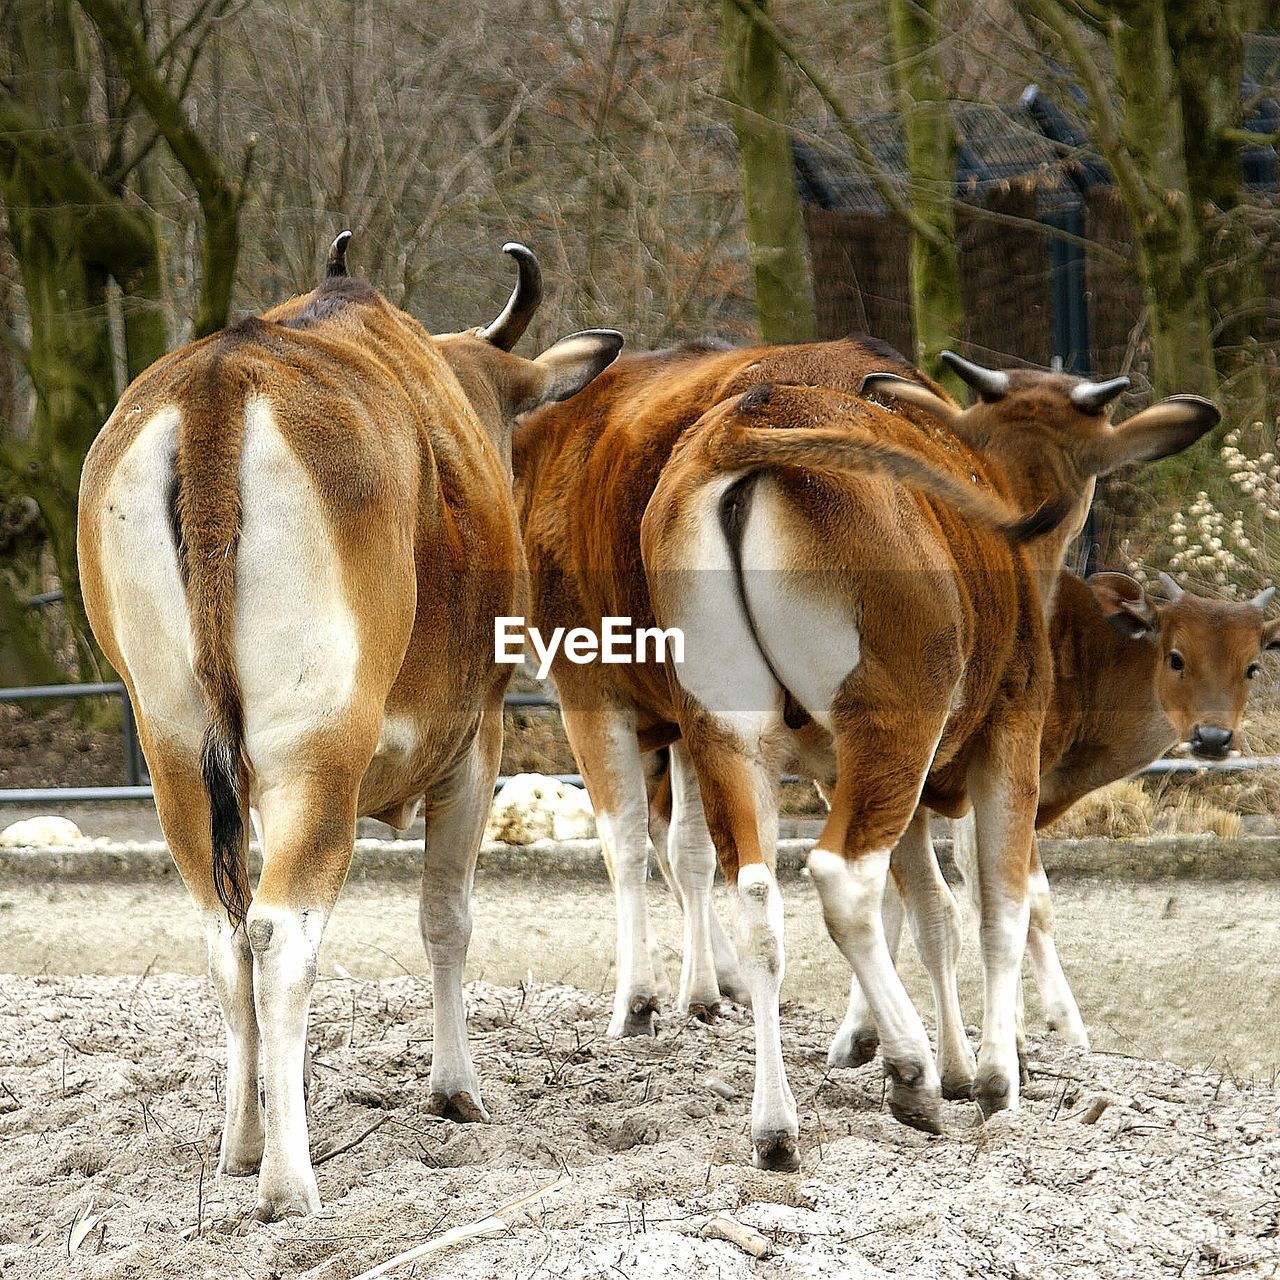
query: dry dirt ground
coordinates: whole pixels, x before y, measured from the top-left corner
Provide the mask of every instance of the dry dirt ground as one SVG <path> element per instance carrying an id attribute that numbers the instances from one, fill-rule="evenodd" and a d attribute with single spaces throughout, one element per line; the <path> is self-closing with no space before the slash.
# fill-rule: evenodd
<path id="1" fill-rule="evenodd" d="M 492 1124 L 463 1128 L 424 1113 L 433 1032 L 413 882 L 369 879 L 347 885 L 325 939 L 311 1032 L 316 1059 L 312 1135 L 324 1211 L 309 1221 L 249 1227 L 253 1182 L 215 1177 L 225 1050 L 195 917 L 175 877 L 99 881 L 15 880 L 0 885 L 0 1277 L 354 1278 L 387 1259 L 550 1186 L 542 1198 L 504 1213 L 497 1233 L 452 1245 L 393 1272 L 394 1276 L 597 1280 L 766 1277 L 1049 1278 L 1280 1275 L 1280 968 L 1280 918 L 1271 881 L 1055 879 L 1059 941 L 1099 1054 L 1070 1051 L 1054 1038 L 1035 1038 L 1023 1112 L 980 1125 L 973 1105 L 947 1104 L 947 1133 L 931 1139 L 901 1127 L 883 1109 L 880 1065 L 828 1073 L 824 1058 L 847 982 L 803 876 L 784 876 L 788 954 L 783 1047 L 801 1115 L 804 1168 L 798 1176 L 760 1175 L 748 1165 L 752 1034 L 741 1009 L 710 1028 L 666 1018 L 656 1039 L 615 1043 L 606 1038 L 613 933 L 609 888 L 601 874 L 501 873 L 481 867 L 469 976 L 472 1038 Z M 679 924 L 669 896 L 655 884 L 650 904 L 674 979 Z M 759 1259 L 735 1243 L 703 1237 L 719 1215 L 754 1230 Z M 975 947 L 967 944 L 962 982 L 965 1009 L 980 1009 Z M 904 977 L 920 1009 L 931 1007 L 917 961 L 904 955 Z"/>
<path id="2" fill-rule="evenodd" d="M 1270 1080 L 1280 1061 L 1280 909 L 1273 881 L 1171 879 L 1137 882 L 1063 876 L 1053 880 L 1061 954 L 1096 1047 Z M 201 974 L 206 963 L 202 934 L 182 885 L 172 876 L 161 879 L 0 883 L 0 973 L 138 975 L 145 971 Z M 610 991 L 613 981 L 613 911 L 610 891 L 598 861 L 590 874 L 541 873 L 518 877 L 481 868 L 477 880 L 468 977 L 509 986 L 526 979 L 570 984 L 591 992 Z M 347 884 L 326 932 L 320 971 L 333 974 L 335 964 L 365 980 L 426 973 L 417 920 L 417 886 L 414 882 L 369 880 Z M 783 997 L 838 1015 L 847 997 L 848 970 L 825 933 L 815 894 L 804 877 L 783 876 L 787 970 Z M 670 896 L 655 882 L 648 900 L 671 980 L 678 978 L 680 923 Z M 961 1003 L 975 1021 L 982 1006 L 977 944 L 970 930 L 961 959 Z M 921 1011 L 932 1009 L 929 988 L 909 943 L 903 943 L 903 979 Z M 732 919 L 723 886 L 718 890 L 721 919 Z M 1040 1007 L 1029 991 L 1029 1010 L 1035 1027 Z"/>
<path id="3" fill-rule="evenodd" d="M 311 1220 L 245 1227 L 253 1183 L 214 1177 L 223 1053 L 212 995 L 199 977 L 157 975 L 115 978 L 7 977 L 0 1007 L 0 1274 L 16 1277 L 348 1277 L 549 1184 L 559 1184 L 541 1199 L 507 1214 L 507 1229 L 433 1254 L 399 1275 L 470 1277 L 966 1277 L 1131 1277 L 1280 1274 L 1280 1138 L 1275 1090 L 1162 1064 L 1077 1052 L 1037 1039 L 1024 1111 L 979 1126 L 972 1104 L 949 1104 L 946 1134 L 932 1139 L 901 1127 L 883 1110 L 879 1066 L 828 1073 L 824 1058 L 833 1020 L 793 1005 L 784 1012 L 788 1063 L 801 1114 L 804 1167 L 799 1176 L 759 1175 L 747 1163 L 752 1034 L 740 1010 L 713 1027 L 673 1026 L 654 1040 L 607 1041 L 605 999 L 562 985 L 469 988 L 472 1037 L 493 1123 L 465 1128 L 425 1114 L 431 1036 L 429 987 L 418 979 L 322 979 L 315 1000 L 314 1150 L 324 1211 Z M 699 1234 L 716 1213 L 757 1229 L 768 1248 L 763 1259 Z M 1099 1097 L 1112 1100 L 1095 1124 L 1085 1123 Z"/>

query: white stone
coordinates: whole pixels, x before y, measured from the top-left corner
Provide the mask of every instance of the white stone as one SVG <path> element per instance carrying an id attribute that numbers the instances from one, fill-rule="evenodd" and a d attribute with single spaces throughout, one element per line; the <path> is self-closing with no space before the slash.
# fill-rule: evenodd
<path id="1" fill-rule="evenodd" d="M 594 817 L 588 797 L 583 789 L 561 783 L 553 778 L 536 774 L 520 774 L 511 778 L 495 797 L 484 838 L 488 842 L 527 845 L 543 840 L 558 841 L 589 838 L 595 835 Z"/>
<path id="2" fill-rule="evenodd" d="M 86 842 L 86 838 L 74 823 L 64 817 L 56 816 L 39 816 L 15 822 L 0 832 L 0 847 L 34 847 L 41 848 L 78 845 Z"/>

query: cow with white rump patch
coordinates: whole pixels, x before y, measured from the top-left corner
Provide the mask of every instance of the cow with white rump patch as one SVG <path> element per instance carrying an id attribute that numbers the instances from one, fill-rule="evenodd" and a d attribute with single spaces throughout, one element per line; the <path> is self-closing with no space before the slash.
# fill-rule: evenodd
<path id="1" fill-rule="evenodd" d="M 1064 570 L 1060 577 L 1049 631 L 1054 671 L 1052 698 L 1040 740 L 1040 787 L 1035 824 L 1038 831 L 1059 819 L 1087 793 L 1134 774 L 1173 747 L 1200 759 L 1221 759 L 1235 741 L 1251 686 L 1266 653 L 1280 647 L 1280 620 L 1265 621 L 1264 612 L 1275 592 L 1270 586 L 1248 601 L 1221 601 L 1184 591 L 1166 573 L 1157 575 L 1168 599 L 1154 600 L 1136 580 L 1122 573 L 1100 572 L 1086 580 Z M 1027 954 L 1049 1027 L 1073 1044 L 1088 1048 L 1088 1034 L 1053 940 L 1053 903 L 1037 844 L 1032 848 Z M 959 945 L 960 921 L 952 896 L 931 862 L 900 858 L 895 850 L 883 908 L 883 925 L 890 953 L 895 953 L 907 908 L 914 937 L 942 930 Z M 956 991 L 956 947 L 923 947 L 934 990 L 943 1096 L 967 1096 L 977 1067 L 967 1043 Z M 872 1059 L 879 1039 L 869 1004 L 855 977 L 848 1012 L 828 1054 L 831 1066 L 858 1066 Z M 954 856 L 977 909 L 981 909 L 981 870 L 971 813 L 952 823 Z M 927 826 L 913 838 L 928 842 Z"/>
<path id="2" fill-rule="evenodd" d="M 493 662 L 493 619 L 523 608 L 523 560 L 510 488 L 510 438 L 515 416 L 578 392 L 617 357 L 622 337 L 604 329 L 571 335 L 529 361 L 511 353 L 541 299 L 540 272 L 529 249 L 509 243 L 519 280 L 502 314 L 485 326 L 437 338 L 345 270 L 346 232 L 332 246 L 326 280 L 312 292 L 164 357 L 131 384 L 97 439 L 84 465 L 79 510 L 79 559 L 86 606 L 97 639 L 129 689 L 168 846 L 205 923 L 211 971 L 227 1030 L 228 1066 L 220 1172 L 258 1176 L 257 1218 L 313 1213 L 321 1203 L 310 1159 L 306 1108 L 307 1020 L 321 936 L 350 865 L 357 815 L 371 815 L 402 828 L 425 796 L 426 837 L 419 923 L 433 974 L 435 1024 L 429 1101 L 434 1112 L 462 1122 L 486 1118 L 468 1045 L 461 982 L 470 933 L 472 874 L 499 764 L 503 696 L 512 668 Z M 263 844 L 263 872 L 251 891 L 246 866 L 249 821 Z"/>
<path id="3" fill-rule="evenodd" d="M 1016 998 L 1028 918 L 1028 883 L 1038 797 L 1040 743 L 1052 678 L 1047 623 L 1066 545 L 1082 525 L 1097 477 L 1123 465 L 1162 458 L 1187 447 L 1218 423 L 1218 410 L 1197 396 L 1172 397 L 1113 428 L 1106 411 L 1127 380 L 1093 383 L 1062 375 L 988 370 L 947 353 L 944 359 L 978 394 L 972 407 L 962 410 L 917 379 L 871 374 L 862 391 L 888 404 L 910 404 L 934 418 L 941 429 L 929 434 L 869 400 L 813 388 L 767 384 L 711 408 L 674 448 L 643 517 L 640 546 L 656 621 L 686 634 L 685 663 L 669 669 L 680 732 L 693 763 L 719 863 L 740 898 L 739 957 L 753 1001 L 758 1065 L 751 1131 L 759 1165 L 793 1169 L 798 1163 L 796 1111 L 782 1064 L 777 1000 L 784 966 L 780 898 L 773 872 L 778 775 L 791 757 L 831 784 L 832 811 L 808 863 L 832 937 L 854 970 L 879 1030 L 894 1115 L 917 1128 L 939 1130 L 940 1078 L 921 1022 L 894 969 L 880 918 L 890 856 L 934 861 L 913 820 L 920 801 L 954 817 L 974 807 L 981 869 L 985 1009 L 974 1094 L 985 1113 L 1018 1106 Z M 972 496 L 1020 512 L 1055 513 L 1055 520 L 1002 523 L 896 462 L 900 453 Z M 927 949 L 957 942 L 941 929 L 918 941 Z"/>

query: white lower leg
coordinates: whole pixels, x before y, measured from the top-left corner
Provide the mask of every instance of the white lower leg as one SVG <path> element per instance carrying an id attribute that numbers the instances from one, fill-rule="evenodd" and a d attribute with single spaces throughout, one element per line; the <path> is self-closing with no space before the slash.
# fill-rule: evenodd
<path id="1" fill-rule="evenodd" d="M 716 863 L 716 853 L 707 826 L 692 764 L 682 743 L 672 747 L 672 819 L 670 827 L 669 854 L 670 871 L 677 888 L 683 916 L 683 954 L 678 1006 L 679 1012 L 687 1014 L 691 1010 L 713 1011 L 720 997 L 712 939 L 712 892 Z"/>
<path id="2" fill-rule="evenodd" d="M 425 895 L 420 911 L 420 927 L 432 969 L 433 1011 L 433 1044 L 429 1087 L 434 1101 L 468 1113 L 462 1119 L 489 1119 L 482 1103 L 478 1079 L 469 1047 L 463 985 L 466 958 L 472 927 L 469 899 L 462 902 L 431 900 Z M 474 1103 L 474 1116 L 471 1111 L 466 1099 Z"/>
<path id="3" fill-rule="evenodd" d="M 739 959 L 752 1002 L 755 1037 L 756 1070 L 752 1112 L 752 1134 L 757 1167 L 792 1170 L 798 1166 L 798 1124 L 795 1100 L 788 1082 L 782 1056 L 779 1004 L 780 990 L 785 970 L 782 902 L 774 876 L 767 866 L 757 863 L 740 869 L 737 885 L 739 910 Z"/>
<path id="4" fill-rule="evenodd" d="M 1058 1032 L 1068 1043 L 1088 1049 L 1089 1038 L 1074 996 L 1060 962 L 1054 939 L 1053 910 L 1048 881 L 1041 868 L 1033 876 L 1030 883 L 1030 915 L 1027 949 L 1034 977 L 1044 1008 L 1049 1029 Z"/>
<path id="5" fill-rule="evenodd" d="M 596 819 L 601 838 L 608 848 L 614 870 L 615 903 L 617 912 L 617 986 L 609 1032 L 612 1037 L 652 1031 L 652 1016 L 658 1007 L 657 982 L 654 974 L 650 927 L 647 906 L 648 855 L 645 813 L 641 791 L 629 811 L 618 814 L 598 813 Z"/>
<path id="6" fill-rule="evenodd" d="M 1017 1052 L 1018 1000 L 1021 967 L 1027 934 L 1029 907 L 1027 897 L 1015 898 L 984 888 L 984 906 L 981 935 L 984 976 L 984 1018 L 982 1044 L 979 1053 L 975 1095 L 987 1113 L 1003 1108 L 1016 1109 L 1019 1101 L 1020 1066 Z"/>
<path id="7" fill-rule="evenodd" d="M 851 976 L 848 1006 L 845 1017 L 834 1038 L 828 1054 L 828 1065 L 833 1066 L 860 1066 L 872 1060 L 879 1045 L 879 1035 L 871 1008 L 855 971 Z M 896 962 L 904 916 L 902 901 L 892 878 L 887 878 L 881 910 L 881 919 L 886 945 L 891 961 Z"/>
<path id="8" fill-rule="evenodd" d="M 890 1103 L 895 1115 L 908 1124 L 934 1131 L 938 1129 L 937 1113 L 940 1083 L 924 1027 L 900 980 L 888 950 L 881 919 L 881 910 L 890 854 L 887 849 L 864 854 L 851 866 L 842 855 L 815 847 L 809 855 L 808 868 L 819 893 L 829 933 L 853 967 L 872 1010 L 880 1036 L 885 1067 L 895 1086 Z"/>
<path id="9" fill-rule="evenodd" d="M 962 940 L 960 909 L 938 866 L 929 830 L 927 813 L 919 810 L 895 851 L 894 864 L 906 890 L 912 936 L 931 983 L 934 998 L 937 1033 L 937 1067 L 946 1097 L 967 1097 L 975 1076 L 976 1061 L 966 1033 L 958 997 L 957 969 Z"/>
<path id="10" fill-rule="evenodd" d="M 210 974 L 221 1005 L 228 1046 L 225 1117 L 218 1172 L 233 1176 L 243 1176 L 258 1172 L 264 1148 L 264 1123 L 258 1088 L 259 1034 L 254 1004 L 252 954 L 244 929 L 233 930 L 224 911 L 210 912 L 205 921 Z"/>
<path id="11" fill-rule="evenodd" d="M 751 998 L 741 971 L 736 949 L 720 921 L 713 904 L 711 909 L 710 922 L 711 941 L 718 988 L 722 995 L 740 1004 L 749 1005 Z"/>
<path id="12" fill-rule="evenodd" d="M 304 1065 L 309 1002 L 315 979 L 317 955 L 324 924 L 324 914 L 317 910 L 297 911 L 253 903 L 245 927 L 254 956 L 254 999 L 262 1042 L 263 1077 L 266 1108 L 266 1135 L 259 1182 L 258 1215 L 272 1219 L 290 1214 L 315 1212 L 320 1202 L 310 1158 L 304 1087 Z"/>

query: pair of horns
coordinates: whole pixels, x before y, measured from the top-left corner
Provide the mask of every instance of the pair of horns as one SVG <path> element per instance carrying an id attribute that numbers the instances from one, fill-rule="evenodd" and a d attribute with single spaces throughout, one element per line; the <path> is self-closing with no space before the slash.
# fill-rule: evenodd
<path id="1" fill-rule="evenodd" d="M 476 331 L 476 336 L 503 350 L 510 350 L 526 330 L 542 299 L 543 293 L 541 271 L 535 255 L 525 246 L 516 242 L 509 242 L 503 246 L 503 252 L 514 258 L 517 268 L 517 282 L 505 307 L 494 320 Z M 347 277 L 346 252 L 353 233 L 346 229 L 336 237 L 330 249 L 326 264 L 326 278 Z"/>
<path id="2" fill-rule="evenodd" d="M 1006 372 L 990 369 L 967 360 L 951 351 L 943 350 L 939 358 L 985 401 L 991 402 L 1001 399 L 1010 389 L 1010 378 Z M 1081 381 L 1071 389 L 1070 398 L 1074 406 L 1084 412 L 1099 412 L 1131 384 L 1128 377 L 1120 376 L 1103 382 Z"/>
<path id="3" fill-rule="evenodd" d="M 1164 572 L 1158 572 L 1157 577 L 1170 602 L 1176 602 L 1185 594 L 1184 590 L 1178 585 L 1170 575 Z M 1264 589 L 1251 599 L 1250 603 L 1260 611 L 1264 610 L 1276 594 L 1276 588 L 1272 586 Z"/>

